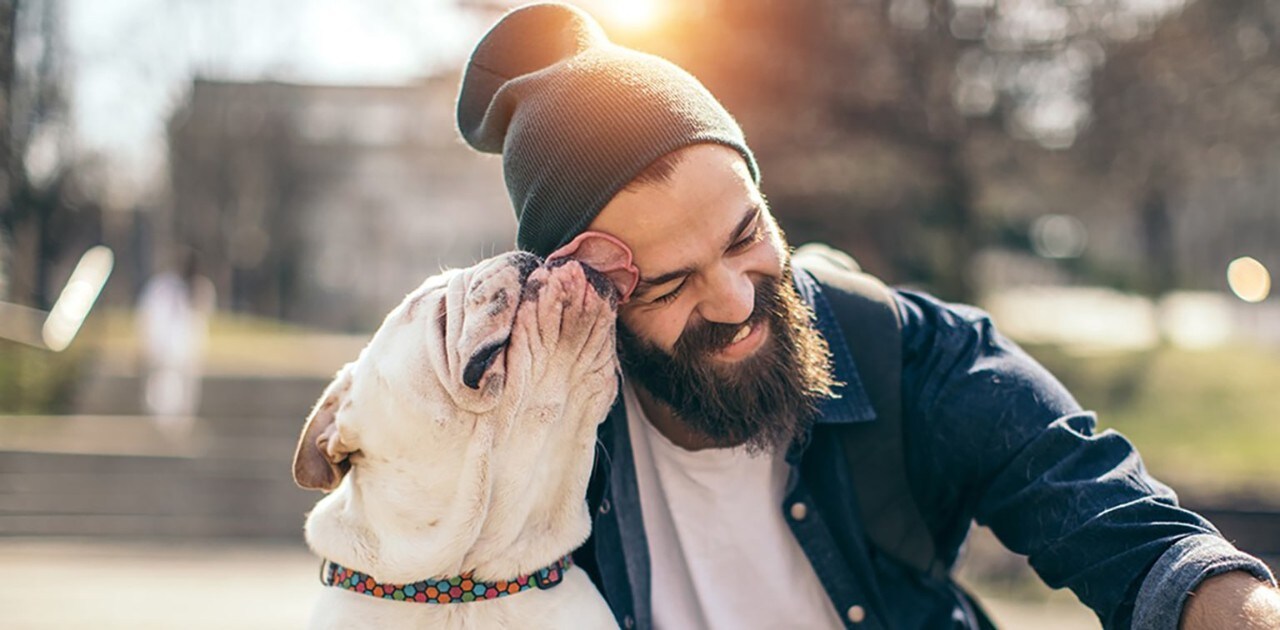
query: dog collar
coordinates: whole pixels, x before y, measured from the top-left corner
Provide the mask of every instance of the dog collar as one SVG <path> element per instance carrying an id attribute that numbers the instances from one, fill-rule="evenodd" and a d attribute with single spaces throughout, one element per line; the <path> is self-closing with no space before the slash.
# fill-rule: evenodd
<path id="1" fill-rule="evenodd" d="M 565 573 L 572 565 L 571 555 L 566 555 L 554 563 L 530 574 L 522 575 L 510 580 L 480 581 L 472 579 L 471 572 L 447 578 L 429 579 L 407 584 L 380 583 L 367 574 L 344 567 L 332 561 L 326 563 L 321 580 L 324 584 L 383 599 L 424 603 L 457 603 L 495 599 L 535 588 L 545 590 L 552 588 L 562 581 Z"/>

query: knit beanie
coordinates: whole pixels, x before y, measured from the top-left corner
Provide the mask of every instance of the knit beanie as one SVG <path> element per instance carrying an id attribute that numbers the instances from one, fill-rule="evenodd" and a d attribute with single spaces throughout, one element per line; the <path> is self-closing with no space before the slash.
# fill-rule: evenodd
<path id="1" fill-rule="evenodd" d="M 505 15 L 480 41 L 466 65 L 457 105 L 458 126 L 465 140 L 478 151 L 502 154 L 505 180 L 518 222 L 517 246 L 544 257 L 569 241 L 586 228 L 608 202 L 651 163 L 670 152 L 695 144 L 714 143 L 734 148 L 742 155 L 755 181 L 759 180 L 757 166 L 738 125 L 726 110 L 692 75 L 666 60 L 611 43 L 595 20 L 579 9 L 560 3 L 526 5 Z"/>

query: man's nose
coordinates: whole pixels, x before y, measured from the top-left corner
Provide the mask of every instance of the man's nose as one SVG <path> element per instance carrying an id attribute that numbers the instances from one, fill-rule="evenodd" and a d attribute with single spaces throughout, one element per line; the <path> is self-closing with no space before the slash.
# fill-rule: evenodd
<path id="1" fill-rule="evenodd" d="M 722 264 L 717 267 L 715 272 L 708 280 L 706 293 L 698 308 L 699 315 L 705 320 L 716 323 L 735 324 L 745 322 L 751 315 L 754 309 L 755 297 L 755 287 L 749 275 L 741 270 Z"/>

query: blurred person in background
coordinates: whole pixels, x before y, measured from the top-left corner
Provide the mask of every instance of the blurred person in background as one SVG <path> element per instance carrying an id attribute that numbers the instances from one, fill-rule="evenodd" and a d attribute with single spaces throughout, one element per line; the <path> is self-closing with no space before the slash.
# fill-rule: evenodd
<path id="1" fill-rule="evenodd" d="M 137 330 L 143 364 L 143 406 L 165 434 L 175 437 L 185 435 L 190 429 L 199 406 L 202 365 L 210 318 L 215 306 L 215 291 L 212 282 L 200 273 L 199 258 L 193 250 L 185 250 L 180 257 L 180 263 L 152 276 L 142 290 L 137 307 Z"/>
<path id="2" fill-rule="evenodd" d="M 1280 595 L 1267 565 L 1230 545 L 1206 519 L 1179 506 L 1174 493 L 1147 473 L 1133 445 L 1115 432 L 1094 433 L 1095 421 L 1049 373 L 997 331 L 984 312 L 917 292 L 885 290 L 901 329 L 901 356 L 876 366 L 899 371 L 903 456 L 855 484 L 843 438 L 857 427 L 880 422 L 883 374 L 860 372 L 846 340 L 870 338 L 835 307 L 851 290 L 790 262 L 790 250 L 760 191 L 757 165 L 736 122 L 694 77 L 662 59 L 615 45 L 582 10 L 546 3 L 509 12 L 477 45 L 464 72 L 457 110 L 460 131 L 474 149 L 503 155 L 506 184 L 518 219 L 518 246 L 546 257 L 587 229 L 611 234 L 631 247 L 640 278 L 634 294 L 619 310 L 619 353 L 625 377 L 619 398 L 601 429 L 597 470 L 588 497 L 595 515 L 592 536 L 574 557 L 593 576 L 623 628 L 732 628 L 823 627 L 986 628 L 991 622 L 950 576 L 973 519 L 987 525 L 1052 587 L 1070 587 L 1108 628 L 1280 628 Z M 912 549 L 890 549 L 866 532 L 854 489 L 874 488 L 881 475 L 906 474 L 882 510 L 918 511 L 926 530 L 927 562 L 911 562 Z"/>

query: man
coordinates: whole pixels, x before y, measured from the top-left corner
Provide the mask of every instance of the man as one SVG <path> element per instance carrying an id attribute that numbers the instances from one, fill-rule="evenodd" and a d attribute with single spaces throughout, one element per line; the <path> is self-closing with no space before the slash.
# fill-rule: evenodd
<path id="1" fill-rule="evenodd" d="M 622 395 L 601 430 L 594 535 L 578 553 L 624 627 L 983 628 L 983 615 L 946 575 L 973 519 L 990 526 L 1009 548 L 1025 555 L 1049 585 L 1070 587 L 1109 627 L 1280 628 L 1280 597 L 1266 565 L 1232 547 L 1202 518 L 1177 506 L 1173 493 L 1146 474 L 1132 446 L 1116 433 L 1093 434 L 1094 421 L 1049 374 L 997 332 L 977 309 L 942 303 L 924 294 L 895 290 L 892 300 L 902 320 L 901 401 L 909 491 L 928 523 L 941 571 L 916 571 L 873 545 L 861 528 L 840 436 L 854 424 L 878 421 L 845 339 L 829 300 L 832 289 L 790 264 L 787 244 L 759 190 L 757 165 L 735 121 L 695 79 L 669 62 L 613 45 L 588 15 L 561 4 L 527 6 L 507 15 L 480 41 L 468 65 L 458 101 L 459 127 L 473 148 L 503 154 L 505 179 L 519 220 L 518 245 L 545 257 L 586 229 L 612 234 L 631 247 L 641 280 L 619 312 L 619 351 L 625 378 Z"/>

